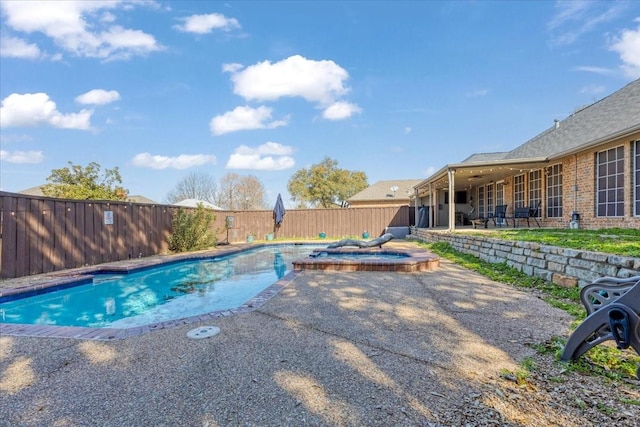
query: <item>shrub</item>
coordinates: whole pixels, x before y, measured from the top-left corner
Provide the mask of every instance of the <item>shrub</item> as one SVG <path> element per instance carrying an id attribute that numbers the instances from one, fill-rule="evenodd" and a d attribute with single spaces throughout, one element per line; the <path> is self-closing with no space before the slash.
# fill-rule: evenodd
<path id="1" fill-rule="evenodd" d="M 205 249 L 216 245 L 217 241 L 216 236 L 211 227 L 212 222 L 215 218 L 212 212 L 204 209 L 200 204 L 194 212 L 188 212 L 181 208 L 174 214 L 172 221 L 172 233 L 169 238 L 169 249 L 174 252 L 182 252 Z"/>

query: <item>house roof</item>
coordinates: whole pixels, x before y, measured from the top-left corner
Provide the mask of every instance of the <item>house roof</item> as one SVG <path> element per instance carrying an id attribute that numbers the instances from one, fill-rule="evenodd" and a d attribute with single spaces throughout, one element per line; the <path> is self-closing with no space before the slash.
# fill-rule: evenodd
<path id="1" fill-rule="evenodd" d="M 502 160 L 509 152 L 495 152 L 493 153 L 477 153 L 473 154 L 464 160 L 463 159 L 462 163 L 485 162 L 498 160 Z"/>
<path id="2" fill-rule="evenodd" d="M 479 153 L 473 154 L 460 163 L 446 165 L 428 178 L 416 185 L 417 189 L 436 182 L 438 187 L 445 187 L 447 170 L 455 170 L 460 179 L 456 179 L 456 183 L 470 180 L 480 175 L 485 179 L 496 179 L 503 169 L 530 169 L 542 167 L 551 160 L 593 147 L 599 144 L 640 131 L 640 78 L 605 98 L 575 112 L 563 120 L 558 121 L 550 128 L 510 151 L 499 153 Z"/>
<path id="3" fill-rule="evenodd" d="M 127 197 L 127 201 L 134 203 L 149 204 L 158 204 L 157 202 L 144 196 L 140 195 L 130 195 L 128 196 Z"/>
<path id="4" fill-rule="evenodd" d="M 158 204 L 157 202 L 144 196 L 140 195 L 128 195 L 126 201 L 134 203 L 154 204 Z M 45 196 L 42 190 L 42 186 L 35 186 L 37 187 L 32 187 L 18 192 L 18 194 L 22 194 L 31 196 L 44 197 Z"/>
<path id="5" fill-rule="evenodd" d="M 550 159 L 566 155 L 567 153 L 574 152 L 640 129 L 640 78 L 630 83 L 618 91 L 572 114 L 564 120 L 558 121 L 555 125 L 506 154 L 504 160 L 533 157 L 546 157 Z"/>
<path id="6" fill-rule="evenodd" d="M 413 194 L 413 187 L 423 180 L 418 179 L 411 179 L 407 180 L 386 180 L 377 182 L 351 197 L 347 200 L 348 202 L 377 201 L 387 201 L 391 200 L 408 201 Z M 392 187 L 397 189 L 393 192 Z"/>
<path id="7" fill-rule="evenodd" d="M 42 186 L 35 186 L 37 187 L 33 187 L 19 191 L 18 190 L 18 194 L 22 194 L 32 196 L 44 196 L 44 194 L 42 191 Z"/>
<path id="8" fill-rule="evenodd" d="M 196 208 L 200 205 L 207 209 L 217 210 L 221 210 L 223 209 L 209 202 L 203 200 L 193 199 L 185 199 L 173 204 L 176 206 L 180 206 Z"/>

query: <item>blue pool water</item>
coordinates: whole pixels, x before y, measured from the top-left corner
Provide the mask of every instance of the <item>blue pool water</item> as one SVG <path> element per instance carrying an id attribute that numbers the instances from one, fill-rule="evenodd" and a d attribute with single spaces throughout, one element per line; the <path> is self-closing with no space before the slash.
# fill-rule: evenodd
<path id="1" fill-rule="evenodd" d="M 174 263 L 123 275 L 102 274 L 95 276 L 92 283 L 11 301 L 0 304 L 0 322 L 26 324 L 127 328 L 187 317 L 240 306 L 292 270 L 292 261 L 309 255 L 317 245 L 272 245 L 253 249 L 224 257 Z"/>

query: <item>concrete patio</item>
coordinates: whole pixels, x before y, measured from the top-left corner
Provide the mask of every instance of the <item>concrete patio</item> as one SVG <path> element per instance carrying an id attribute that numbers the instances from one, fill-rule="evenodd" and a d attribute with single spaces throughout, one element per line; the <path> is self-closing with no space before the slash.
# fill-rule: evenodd
<path id="1" fill-rule="evenodd" d="M 0 336 L 0 409 L 2 426 L 80 425 L 85 426 L 273 426 L 292 425 L 379 426 L 454 425 L 490 420 L 502 425 L 544 424 L 562 421 L 565 426 L 590 424 L 579 412 L 569 413 L 550 404 L 533 411 L 526 399 L 503 401 L 495 394 L 507 393 L 513 383 L 503 378 L 504 373 L 519 370 L 518 362 L 537 353 L 530 346 L 567 333 L 571 317 L 538 299 L 444 261 L 438 271 L 414 273 L 354 272 L 301 272 L 277 296 L 255 311 L 219 318 L 214 324 L 222 329 L 219 335 L 199 340 L 188 339 L 186 332 L 202 324 L 183 325 L 121 340 L 107 341 Z"/>

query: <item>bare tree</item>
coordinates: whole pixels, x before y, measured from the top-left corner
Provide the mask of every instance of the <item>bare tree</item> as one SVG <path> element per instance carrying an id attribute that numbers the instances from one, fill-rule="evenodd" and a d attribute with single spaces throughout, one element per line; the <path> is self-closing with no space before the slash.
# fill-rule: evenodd
<path id="1" fill-rule="evenodd" d="M 192 172 L 182 179 L 178 183 L 166 196 L 166 201 L 171 204 L 178 202 L 185 199 L 195 199 L 209 202 L 216 205 L 217 184 L 215 180 L 211 175 L 201 172 Z"/>
<path id="2" fill-rule="evenodd" d="M 252 175 L 242 176 L 235 173 L 227 173 L 220 181 L 220 189 L 215 204 L 227 210 L 258 210 L 267 208 L 267 204 L 265 200 L 265 190 L 263 185 L 258 178 Z"/>

